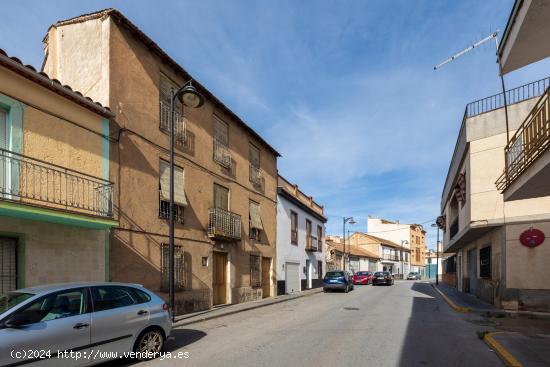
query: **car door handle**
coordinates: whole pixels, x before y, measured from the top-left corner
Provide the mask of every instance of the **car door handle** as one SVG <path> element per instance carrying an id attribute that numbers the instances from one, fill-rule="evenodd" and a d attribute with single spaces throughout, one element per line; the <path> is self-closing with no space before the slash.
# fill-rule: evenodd
<path id="1" fill-rule="evenodd" d="M 80 329 L 89 327 L 89 324 L 87 323 L 78 323 L 73 326 L 74 329 Z"/>
<path id="2" fill-rule="evenodd" d="M 148 313 L 148 311 L 146 310 L 141 310 L 136 314 L 141 315 L 143 315 Z"/>

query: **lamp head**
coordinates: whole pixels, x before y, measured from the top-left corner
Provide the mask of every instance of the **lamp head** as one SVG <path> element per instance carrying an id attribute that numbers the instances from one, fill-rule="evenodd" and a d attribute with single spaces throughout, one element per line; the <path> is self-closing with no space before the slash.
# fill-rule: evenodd
<path id="1" fill-rule="evenodd" d="M 204 101 L 204 97 L 197 91 L 195 87 L 194 88 L 190 82 L 185 88 L 180 92 L 178 97 L 181 102 L 186 106 L 194 108 L 197 108 L 203 105 Z"/>
<path id="2" fill-rule="evenodd" d="M 348 222 L 348 223 L 352 225 L 356 224 L 356 222 L 353 217 L 351 217 Z"/>

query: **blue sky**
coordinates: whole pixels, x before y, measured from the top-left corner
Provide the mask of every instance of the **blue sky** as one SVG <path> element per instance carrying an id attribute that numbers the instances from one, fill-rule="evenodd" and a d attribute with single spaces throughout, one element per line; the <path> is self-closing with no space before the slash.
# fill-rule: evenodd
<path id="1" fill-rule="evenodd" d="M 366 230 L 367 215 L 418 223 L 430 221 L 438 215 L 441 191 L 466 103 L 499 92 L 494 44 L 488 44 L 437 71 L 432 70 L 435 64 L 496 30 L 504 30 L 513 0 L 459 1 L 228 1 L 135 1 L 55 1 L 19 1 L 10 3 L 10 13 L 0 23 L 0 47 L 29 64 L 40 67 L 43 55 L 41 41 L 49 25 L 55 21 L 108 7 L 118 8 L 185 68 L 271 143 L 283 156 L 279 161 L 279 172 L 324 205 L 329 218 L 327 233 L 341 234 L 341 216 L 354 216 L 358 223 L 351 229 Z M 546 60 L 506 76 L 507 87 L 513 87 L 549 75 L 550 63 Z M 430 229 L 428 235 L 430 248 L 435 242 L 435 232 Z"/>

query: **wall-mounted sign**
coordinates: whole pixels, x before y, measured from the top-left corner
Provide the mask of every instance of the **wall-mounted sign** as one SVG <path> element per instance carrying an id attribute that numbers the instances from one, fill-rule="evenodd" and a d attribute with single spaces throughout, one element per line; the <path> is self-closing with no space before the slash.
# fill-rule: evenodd
<path id="1" fill-rule="evenodd" d="M 521 233 L 520 237 L 520 241 L 522 245 L 532 248 L 536 247 L 540 245 L 544 242 L 545 236 L 543 232 L 541 230 L 533 228 L 531 228 Z"/>

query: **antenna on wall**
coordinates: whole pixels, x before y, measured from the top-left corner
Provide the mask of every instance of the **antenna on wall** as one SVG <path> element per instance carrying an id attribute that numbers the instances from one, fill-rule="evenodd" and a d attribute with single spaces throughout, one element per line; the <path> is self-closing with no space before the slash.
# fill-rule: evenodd
<path id="1" fill-rule="evenodd" d="M 434 70 L 437 70 L 449 63 L 480 46 L 485 43 L 494 39 L 495 41 L 497 61 L 499 68 L 499 75 L 501 80 L 501 84 L 504 104 L 506 125 L 507 143 L 509 142 L 509 129 L 508 116 L 507 99 L 504 81 L 502 70 L 501 62 L 498 51 L 499 44 L 498 41 L 498 31 L 493 32 L 493 33 L 452 56 L 440 63 L 434 66 Z"/>

